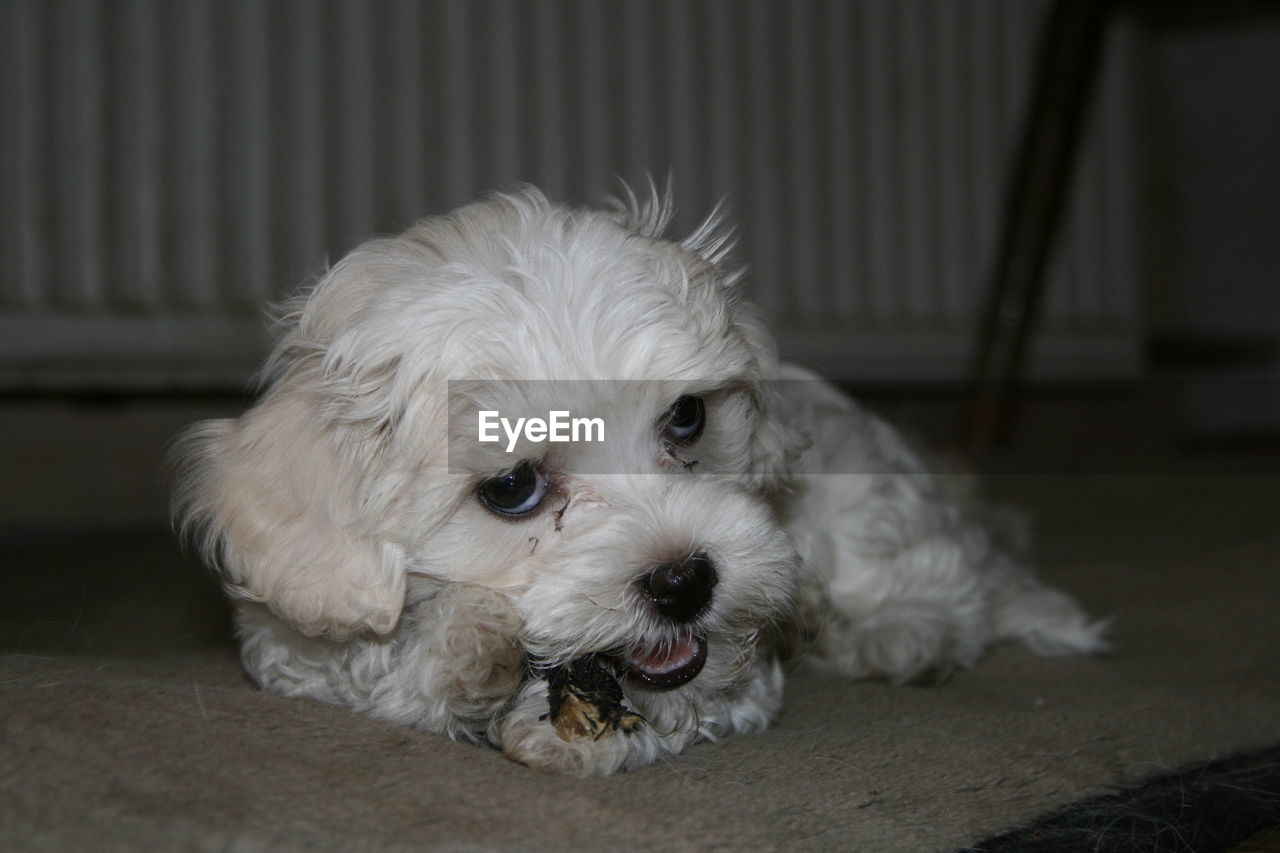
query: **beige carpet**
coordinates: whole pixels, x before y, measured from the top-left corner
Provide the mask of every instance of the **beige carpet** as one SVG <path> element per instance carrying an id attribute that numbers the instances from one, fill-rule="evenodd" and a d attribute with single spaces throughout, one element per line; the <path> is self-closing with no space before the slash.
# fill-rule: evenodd
<path id="1" fill-rule="evenodd" d="M 1005 647 L 941 687 L 897 687 L 792 676 L 785 715 L 768 733 L 695 748 L 676 760 L 605 780 L 581 781 L 544 776 L 506 761 L 499 755 L 305 701 L 286 701 L 254 691 L 239 673 L 216 589 L 159 531 L 49 543 L 38 538 L 0 549 L 7 584 L 0 607 L 0 848 L 28 850 L 185 849 L 428 849 L 433 850 L 726 849 L 947 850 L 1025 820 L 1060 804 L 1179 765 L 1280 741 L 1280 476 L 1240 475 L 995 477 L 991 491 L 1037 512 L 1043 576 L 1075 592 L 1094 613 L 1115 615 L 1114 654 L 1091 659 L 1045 660 Z"/>

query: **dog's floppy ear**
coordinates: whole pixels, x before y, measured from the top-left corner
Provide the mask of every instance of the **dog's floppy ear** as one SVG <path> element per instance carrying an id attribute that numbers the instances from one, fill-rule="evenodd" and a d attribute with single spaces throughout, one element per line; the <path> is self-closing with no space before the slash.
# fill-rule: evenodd
<path id="1" fill-rule="evenodd" d="M 377 540 L 368 506 L 362 506 L 361 485 L 367 475 L 365 454 L 373 452 L 352 425 L 324 420 L 301 388 L 276 389 L 240 419 L 207 421 L 194 425 L 175 445 L 179 475 L 175 497 L 175 519 L 220 575 L 232 596 L 266 603 L 275 614 L 305 634 L 341 639 L 367 629 L 383 635 L 394 628 L 404 603 L 404 560 L 398 548 Z"/>
<path id="2" fill-rule="evenodd" d="M 263 369 L 264 396 L 241 418 L 200 422 L 183 434 L 169 454 L 176 477 L 173 510 L 179 531 L 198 546 L 204 559 L 221 575 L 230 595 L 267 604 L 275 614 L 303 633 L 341 639 L 366 630 L 385 635 L 394 629 L 404 605 L 406 562 L 403 548 L 391 538 L 398 480 L 388 469 L 396 455 L 387 451 L 409 406 L 411 387 L 422 377 L 402 368 L 408 357 L 395 343 L 406 336 L 384 333 L 388 319 L 371 314 L 387 289 L 405 281 L 420 284 L 439 258 L 424 239 L 389 238 L 369 241 L 348 254 L 315 285 L 286 304 L 278 323 L 283 335 Z M 392 299 L 390 318 L 405 314 Z M 426 233 L 432 222 L 424 220 L 416 231 Z"/>
<path id="3" fill-rule="evenodd" d="M 772 337 L 752 311 L 739 318 L 738 328 L 744 335 L 753 354 L 755 380 L 750 384 L 755 418 L 751 433 L 750 453 L 749 486 L 764 495 L 771 496 L 785 491 L 790 487 L 794 463 L 811 443 L 810 437 L 796 427 L 788 416 L 791 411 L 786 392 L 788 379 L 781 378 L 782 368 L 778 361 Z"/>
<path id="4" fill-rule="evenodd" d="M 752 434 L 752 460 L 750 472 L 750 487 L 766 495 L 772 495 L 786 490 L 791 482 L 792 464 L 809 444 L 808 439 L 781 418 L 781 399 L 772 383 L 762 383 L 756 394 L 756 403 L 758 410 L 756 426 Z"/>
<path id="5" fill-rule="evenodd" d="M 422 269 L 421 249 L 407 240 L 372 241 L 348 255 L 313 288 L 288 303 L 280 323 L 285 334 L 264 368 L 265 395 L 241 418 L 206 421 L 193 426 L 176 443 L 170 455 L 175 470 L 174 517 L 181 533 L 196 544 L 206 562 L 219 572 L 230 595 L 267 604 L 274 613 L 304 634 L 343 639 L 367 629 L 383 635 L 395 628 L 405 601 L 405 560 L 403 551 L 384 535 L 394 491 L 381 476 L 382 449 L 403 413 L 403 400 L 391 393 L 401 356 L 360 339 L 361 320 L 374 296 L 395 275 Z"/>

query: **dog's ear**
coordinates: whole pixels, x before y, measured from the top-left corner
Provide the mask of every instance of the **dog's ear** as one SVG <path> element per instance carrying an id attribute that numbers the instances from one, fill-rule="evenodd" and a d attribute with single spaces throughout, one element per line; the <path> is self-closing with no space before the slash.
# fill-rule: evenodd
<path id="1" fill-rule="evenodd" d="M 751 436 L 751 466 L 749 470 L 749 486 L 768 497 L 787 491 L 790 485 L 794 463 L 810 444 L 810 438 L 796 427 L 786 416 L 788 409 L 782 380 L 778 379 L 776 373 L 752 384 L 752 396 L 755 407 L 755 421 Z"/>
<path id="2" fill-rule="evenodd" d="M 394 629 L 404 605 L 406 562 L 403 548 L 394 542 L 392 510 L 405 478 L 390 470 L 399 455 L 387 449 L 402 432 L 399 428 L 421 376 L 404 368 L 405 352 L 389 344 L 406 336 L 383 333 L 389 319 L 370 315 L 381 300 L 386 289 L 406 280 L 418 283 L 438 259 L 425 239 L 393 238 L 370 241 L 347 255 L 313 287 L 286 303 L 277 322 L 283 335 L 262 371 L 265 394 L 242 418 L 196 423 L 169 453 L 175 479 L 173 513 L 178 527 L 222 577 L 230 595 L 267 604 L 279 617 L 304 633 L 340 639 L 368 629 L 383 635 Z M 424 235 L 432 223 L 426 220 L 416 230 Z"/>
<path id="3" fill-rule="evenodd" d="M 799 435 L 777 416 L 777 407 L 771 403 L 758 404 L 761 409 L 752 440 L 752 450 L 751 487 L 767 495 L 777 493 L 786 489 L 790 481 L 791 464 L 803 448 Z M 771 389 L 766 388 L 763 394 L 772 398 Z"/>
<path id="4" fill-rule="evenodd" d="M 174 518 L 182 534 L 197 545 L 204 560 L 220 574 L 230 595 L 267 604 L 276 615 L 305 634 L 341 639 L 366 630 L 385 635 L 395 627 L 405 601 L 405 562 L 402 550 L 383 537 L 391 492 L 379 488 L 380 453 L 404 409 L 389 392 L 400 358 L 359 339 L 359 319 L 392 270 L 413 267 L 408 241 L 372 241 L 348 255 L 315 286 L 288 303 L 279 321 L 284 335 L 262 371 L 266 394 L 242 417 L 194 424 L 176 443 L 169 456 L 175 473 Z"/>
<path id="5" fill-rule="evenodd" d="M 298 388 L 276 390 L 240 419 L 207 421 L 194 425 L 175 445 L 179 478 L 175 494 L 175 519 L 221 576 L 230 594 L 243 599 L 265 602 L 275 614 L 305 634 L 342 639 L 367 629 L 383 635 L 395 627 L 405 600 L 404 560 L 398 548 L 377 538 L 374 514 L 361 493 L 368 474 L 366 455 L 373 452 L 357 427 L 319 417 L 315 403 Z"/>

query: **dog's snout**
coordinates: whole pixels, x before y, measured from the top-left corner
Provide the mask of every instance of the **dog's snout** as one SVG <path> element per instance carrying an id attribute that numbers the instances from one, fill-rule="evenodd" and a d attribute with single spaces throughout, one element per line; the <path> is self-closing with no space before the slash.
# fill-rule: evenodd
<path id="1" fill-rule="evenodd" d="M 718 578 L 714 563 L 703 553 L 695 553 L 679 561 L 667 563 L 657 567 L 642 578 L 640 582 L 641 589 L 661 614 L 677 622 L 686 622 L 696 618 L 709 604 Z"/>

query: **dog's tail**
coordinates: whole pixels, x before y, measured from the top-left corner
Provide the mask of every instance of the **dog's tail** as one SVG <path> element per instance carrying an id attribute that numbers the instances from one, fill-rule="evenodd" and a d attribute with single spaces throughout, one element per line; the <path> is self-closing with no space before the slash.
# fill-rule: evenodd
<path id="1" fill-rule="evenodd" d="M 1028 579 L 1012 591 L 1004 601 L 999 602 L 994 612 L 994 627 L 997 638 L 1020 640 L 1040 655 L 1059 656 L 1106 651 L 1108 646 L 1105 636 L 1112 620 L 1091 620 L 1080 606 L 1068 595 Z"/>

